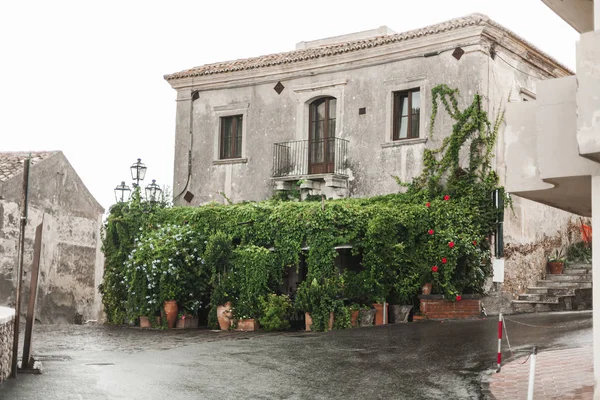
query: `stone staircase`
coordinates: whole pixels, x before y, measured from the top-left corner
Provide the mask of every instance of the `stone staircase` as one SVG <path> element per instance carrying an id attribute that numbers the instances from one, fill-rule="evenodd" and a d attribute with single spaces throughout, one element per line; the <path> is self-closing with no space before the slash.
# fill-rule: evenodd
<path id="1" fill-rule="evenodd" d="M 544 280 L 537 281 L 536 286 L 528 287 L 527 293 L 519 295 L 518 299 L 511 302 L 514 313 L 538 312 L 559 311 L 583 309 L 591 308 L 592 270 L 591 264 L 568 264 L 563 270 L 563 274 L 547 274 Z"/>

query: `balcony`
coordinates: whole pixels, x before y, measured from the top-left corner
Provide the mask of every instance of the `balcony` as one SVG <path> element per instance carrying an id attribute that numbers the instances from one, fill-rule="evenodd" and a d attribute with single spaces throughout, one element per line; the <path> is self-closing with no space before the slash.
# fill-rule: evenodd
<path id="1" fill-rule="evenodd" d="M 345 177 L 346 175 L 347 164 L 346 160 L 347 154 L 348 141 L 340 138 L 333 137 L 321 139 L 292 141 L 274 144 L 273 178 L 278 178 L 278 180 L 296 180 L 312 176 L 335 175 Z"/>

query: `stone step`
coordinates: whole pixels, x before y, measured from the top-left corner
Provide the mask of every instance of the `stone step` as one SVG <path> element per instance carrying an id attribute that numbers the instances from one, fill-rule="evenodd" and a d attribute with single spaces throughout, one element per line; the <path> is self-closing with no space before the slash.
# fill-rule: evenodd
<path id="1" fill-rule="evenodd" d="M 547 274 L 545 280 L 550 281 L 564 282 L 567 281 L 592 281 L 592 275 L 590 274 Z"/>
<path id="2" fill-rule="evenodd" d="M 592 280 L 586 281 L 559 281 L 545 280 L 537 281 L 537 287 L 543 287 L 557 289 L 575 289 L 579 288 L 581 289 L 588 288 L 586 289 L 592 288 Z"/>
<path id="3" fill-rule="evenodd" d="M 536 294 L 526 293 L 518 295 L 518 300 L 541 302 L 558 303 L 560 297 L 567 297 L 574 296 L 574 294 L 569 294 L 560 296 L 556 296 L 545 294 Z"/>
<path id="4" fill-rule="evenodd" d="M 537 287 L 527 287 L 527 294 L 546 294 L 552 296 L 571 295 L 575 295 L 575 289 L 578 287 L 568 288 L 559 288 Z"/>
<path id="5" fill-rule="evenodd" d="M 592 270 L 591 267 L 589 268 L 564 268 L 563 270 L 563 274 L 568 275 L 590 274 L 591 277 Z"/>
<path id="6" fill-rule="evenodd" d="M 512 310 L 518 313 L 523 312 L 538 312 L 561 311 L 567 311 L 572 310 L 572 301 L 574 296 L 559 296 L 552 301 L 520 300 L 512 300 Z"/>
<path id="7" fill-rule="evenodd" d="M 567 263 L 563 270 L 566 269 L 577 269 L 579 268 L 590 269 L 592 268 L 592 264 L 584 263 Z"/>

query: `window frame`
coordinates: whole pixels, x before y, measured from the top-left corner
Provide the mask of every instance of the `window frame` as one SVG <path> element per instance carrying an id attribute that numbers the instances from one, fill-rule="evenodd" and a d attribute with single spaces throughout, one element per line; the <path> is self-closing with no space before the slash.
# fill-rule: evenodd
<path id="1" fill-rule="evenodd" d="M 400 141 L 404 140 L 417 139 L 421 138 L 421 105 L 420 103 L 418 116 L 419 120 L 419 126 L 417 136 L 412 136 L 412 122 L 414 115 L 412 111 L 412 101 L 413 93 L 419 93 L 419 102 L 422 103 L 422 92 L 419 86 L 405 90 L 393 91 L 392 96 L 392 141 Z M 407 102 L 407 136 L 403 138 L 400 137 L 400 131 L 401 125 L 399 122 L 401 110 L 400 109 L 399 99 L 404 96 L 406 96 Z"/>
<path id="2" fill-rule="evenodd" d="M 247 133 L 248 113 L 250 105 L 249 103 L 232 103 L 225 105 L 213 106 L 214 116 L 216 117 L 213 123 L 213 165 L 244 163 L 248 162 L 247 155 Z M 222 144 L 221 137 L 221 133 L 222 117 L 230 117 L 237 116 L 242 115 L 241 148 L 241 157 L 221 159 L 221 148 Z"/>
<path id="3" fill-rule="evenodd" d="M 219 119 L 220 130 L 219 139 L 219 160 L 230 160 L 241 159 L 244 139 L 243 131 L 244 121 L 244 114 L 236 114 L 234 115 L 220 116 Z M 225 155 L 225 137 L 224 132 L 225 128 L 224 119 L 231 119 L 230 151 L 229 156 Z M 237 138 L 240 137 L 239 155 L 236 154 L 238 149 L 237 146 Z"/>

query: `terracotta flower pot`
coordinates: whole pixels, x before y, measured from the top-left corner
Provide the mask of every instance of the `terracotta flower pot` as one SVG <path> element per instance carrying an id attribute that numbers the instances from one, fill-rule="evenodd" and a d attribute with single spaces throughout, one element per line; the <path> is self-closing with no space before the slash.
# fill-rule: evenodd
<path id="1" fill-rule="evenodd" d="M 241 319 L 237 321 L 237 326 L 236 331 L 246 331 L 246 332 L 259 330 L 258 329 L 258 322 L 254 319 Z"/>
<path id="2" fill-rule="evenodd" d="M 333 330 L 334 320 L 334 312 L 330 312 L 328 327 L 328 329 L 329 331 Z"/>
<path id="3" fill-rule="evenodd" d="M 563 270 L 564 264 L 563 262 L 548 262 L 548 264 L 551 274 L 562 274 Z"/>
<path id="4" fill-rule="evenodd" d="M 359 311 L 357 310 L 351 312 L 351 326 L 353 327 L 357 327 L 358 325 L 358 319 Z"/>
<path id="5" fill-rule="evenodd" d="M 139 320 L 139 324 L 140 328 L 150 328 L 151 326 L 151 324 L 149 318 L 145 316 L 140 316 Z"/>
<path id="6" fill-rule="evenodd" d="M 375 316 L 375 325 L 383 325 L 384 323 L 384 308 L 383 304 L 376 303 L 372 305 L 374 307 L 376 311 Z M 385 314 L 386 318 L 385 319 L 385 324 L 389 323 L 388 322 L 389 314 L 388 309 L 388 305 L 386 302 Z"/>
<path id="7" fill-rule="evenodd" d="M 219 324 L 220 330 L 229 330 L 231 326 L 231 302 L 227 302 L 223 305 L 219 305 L 217 308 L 217 317 Z"/>
<path id="8" fill-rule="evenodd" d="M 183 315 L 182 317 L 177 319 L 176 326 L 177 329 L 183 329 L 198 328 L 199 318 L 198 316 L 188 315 Z"/>
<path id="9" fill-rule="evenodd" d="M 177 318 L 178 310 L 177 302 L 173 300 L 169 300 L 171 301 L 165 301 L 163 307 L 166 315 L 168 326 L 169 329 L 173 329 L 175 326 Z"/>
<path id="10" fill-rule="evenodd" d="M 425 295 L 430 295 L 432 290 L 432 284 L 428 282 L 429 283 L 425 283 L 422 287 L 422 294 Z"/>
<path id="11" fill-rule="evenodd" d="M 311 327 L 313 323 L 310 313 L 306 312 L 305 313 L 305 330 L 307 331 L 311 331 Z"/>

